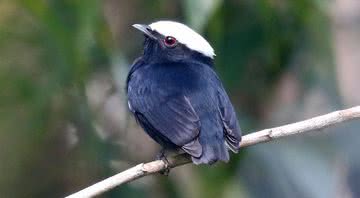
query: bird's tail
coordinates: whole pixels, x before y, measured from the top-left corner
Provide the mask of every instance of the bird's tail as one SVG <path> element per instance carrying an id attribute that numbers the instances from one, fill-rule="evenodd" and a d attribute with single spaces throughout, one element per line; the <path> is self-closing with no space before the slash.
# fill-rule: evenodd
<path id="1" fill-rule="evenodd" d="M 202 154 L 199 158 L 193 157 L 192 158 L 193 163 L 197 164 L 212 164 L 218 161 L 223 161 L 228 162 L 229 160 L 229 154 L 228 149 L 225 143 L 223 130 L 222 126 L 215 121 L 212 121 L 208 119 L 204 119 L 202 123 L 202 126 L 200 134 L 199 141 L 202 147 Z"/>

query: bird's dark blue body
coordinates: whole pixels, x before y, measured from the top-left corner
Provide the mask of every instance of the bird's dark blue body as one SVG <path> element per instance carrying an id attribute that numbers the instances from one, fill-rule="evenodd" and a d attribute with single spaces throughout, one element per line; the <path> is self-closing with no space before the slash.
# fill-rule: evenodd
<path id="1" fill-rule="evenodd" d="M 228 147 L 235 152 L 238 151 L 241 138 L 241 132 L 237 120 L 235 112 L 223 87 L 213 68 L 213 60 L 180 44 L 173 48 L 168 48 L 161 43 L 161 39 L 158 40 L 147 37 L 145 43 L 143 56 L 137 59 L 131 68 L 127 81 L 128 100 L 130 109 L 134 114 L 138 122 L 151 137 L 165 148 L 170 149 L 181 149 L 192 156 L 193 162 L 197 164 L 211 164 L 219 160 L 225 161 L 229 161 Z"/>

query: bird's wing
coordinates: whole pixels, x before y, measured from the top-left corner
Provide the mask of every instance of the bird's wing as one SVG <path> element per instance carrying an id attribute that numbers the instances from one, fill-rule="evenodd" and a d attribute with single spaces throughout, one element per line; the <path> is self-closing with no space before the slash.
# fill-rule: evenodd
<path id="1" fill-rule="evenodd" d="M 191 104 L 190 100 L 184 95 L 166 96 L 159 89 L 155 91 L 154 89 L 147 87 L 148 88 L 138 89 L 138 91 L 143 93 L 138 97 L 134 96 L 130 102 L 130 104 L 134 111 L 142 114 L 139 121 L 151 126 L 144 126 L 150 130 L 157 130 L 150 133 L 160 133 L 159 136 L 165 137 L 174 144 L 182 148 L 186 152 L 195 157 L 200 157 L 202 153 L 202 148 L 198 140 L 200 129 L 200 120 Z"/>
<path id="2" fill-rule="evenodd" d="M 132 75 L 143 63 L 144 65 L 143 59 L 142 61 L 142 57 L 138 57 L 140 58 L 135 59 L 131 67 L 126 79 L 126 84 L 125 89 L 126 87 L 126 94 L 128 91 L 129 83 Z"/>
<path id="3" fill-rule="evenodd" d="M 218 91 L 219 103 L 219 109 L 221 117 L 223 124 L 226 141 L 229 147 L 233 152 L 237 153 L 239 149 L 239 143 L 241 140 L 241 130 L 238 122 L 237 119 L 235 111 L 225 91 L 225 90 L 222 89 Z"/>

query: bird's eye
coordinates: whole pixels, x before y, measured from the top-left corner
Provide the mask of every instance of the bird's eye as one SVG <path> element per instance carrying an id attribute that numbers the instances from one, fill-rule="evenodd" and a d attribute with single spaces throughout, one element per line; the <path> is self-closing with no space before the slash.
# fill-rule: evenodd
<path id="1" fill-rule="evenodd" d="M 177 42 L 177 41 L 174 37 L 170 36 L 166 36 L 168 37 L 165 37 L 164 42 L 167 47 L 172 47 L 176 46 Z"/>

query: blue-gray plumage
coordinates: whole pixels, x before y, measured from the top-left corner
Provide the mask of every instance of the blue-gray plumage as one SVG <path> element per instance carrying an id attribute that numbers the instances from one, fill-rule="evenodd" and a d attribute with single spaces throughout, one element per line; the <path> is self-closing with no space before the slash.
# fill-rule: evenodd
<path id="1" fill-rule="evenodd" d="M 137 59 L 132 66 L 127 79 L 127 88 L 129 107 L 138 122 L 142 127 L 154 140 L 167 149 L 181 149 L 190 155 L 194 164 L 211 164 L 219 160 L 228 162 L 229 158 L 228 148 L 235 152 L 239 151 L 239 143 L 241 139 L 241 133 L 234 109 L 218 77 L 213 68 L 213 51 L 203 41 L 195 47 L 191 37 L 195 32 L 188 33 L 187 27 L 179 23 L 166 21 L 161 24 L 149 25 L 134 25 L 145 34 L 144 50 L 143 56 Z M 175 26 L 168 32 L 165 26 L 170 24 Z M 194 40 L 204 38 L 195 36 Z M 179 38 L 187 35 L 187 38 Z"/>

